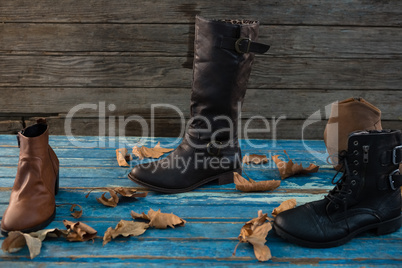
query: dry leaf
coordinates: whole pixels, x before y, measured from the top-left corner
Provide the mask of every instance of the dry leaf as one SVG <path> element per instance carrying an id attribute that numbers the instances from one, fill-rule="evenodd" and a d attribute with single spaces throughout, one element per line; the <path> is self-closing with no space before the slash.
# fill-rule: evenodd
<path id="1" fill-rule="evenodd" d="M 116 207 L 118 202 L 119 202 L 119 198 L 115 192 L 116 191 L 110 190 L 109 189 L 110 198 L 106 198 L 105 196 L 106 192 L 102 194 L 103 195 L 99 198 L 96 198 L 97 201 L 102 204 L 106 206 L 112 207 Z"/>
<path id="2" fill-rule="evenodd" d="M 271 222 L 267 222 L 269 219 L 266 213 L 264 215 L 261 210 L 258 213 L 258 217 L 253 219 L 248 222 L 241 228 L 239 237 L 239 242 L 234 251 L 233 255 L 235 255 L 237 247 L 240 243 L 245 243 L 247 242 L 253 245 L 254 253 L 256 257 L 259 261 L 265 261 L 269 260 L 272 256 L 269 248 L 265 245 L 266 239 L 265 239 L 268 233 L 272 228 Z"/>
<path id="3" fill-rule="evenodd" d="M 8 233 L 8 237 L 4 240 L 2 245 L 2 249 L 4 252 L 13 253 L 18 251 L 24 247 L 27 246 L 29 250 L 30 254 L 30 258 L 32 259 L 39 255 L 42 244 L 41 240 L 37 238 L 33 237 L 28 234 L 23 233 L 19 231 L 13 231 Z"/>
<path id="4" fill-rule="evenodd" d="M 97 233 L 97 231 L 88 225 L 81 222 L 77 222 L 75 223 L 67 220 L 63 220 L 63 223 L 68 230 L 67 240 L 70 241 L 87 241 L 92 239 L 96 237 Z"/>
<path id="5" fill-rule="evenodd" d="M 148 216 L 148 215 L 143 212 L 140 214 L 133 211 L 131 211 L 131 215 L 133 219 L 142 219 L 150 221 L 151 220 Z"/>
<path id="6" fill-rule="evenodd" d="M 116 149 L 116 156 L 119 166 L 128 166 L 130 165 L 126 162 L 132 160 L 132 156 L 130 154 L 126 154 L 128 153 L 128 150 L 125 148 L 118 148 L 120 149 Z"/>
<path id="7" fill-rule="evenodd" d="M 121 220 L 116 226 L 115 228 L 109 227 L 105 233 L 103 239 L 103 246 L 105 245 L 113 239 L 120 235 L 125 237 L 132 236 L 138 236 L 144 233 L 149 226 L 149 224 L 142 222 L 137 222 Z"/>
<path id="8" fill-rule="evenodd" d="M 271 191 L 279 187 L 281 182 L 280 180 L 273 180 L 261 181 L 257 182 L 249 178 L 249 181 L 236 172 L 234 172 L 234 182 L 236 185 L 236 189 L 245 192 Z"/>
<path id="9" fill-rule="evenodd" d="M 288 157 L 289 159 L 288 163 L 279 159 L 279 155 L 272 156 L 272 158 L 276 164 L 279 170 L 281 178 L 284 179 L 297 174 L 306 174 L 311 173 L 318 172 L 319 167 L 314 164 L 310 164 L 308 168 L 303 168 L 302 164 L 293 163 L 286 151 L 285 149 L 284 152 Z"/>
<path id="10" fill-rule="evenodd" d="M 295 207 L 297 202 L 296 203 L 296 199 L 290 199 L 281 203 L 280 206 L 279 206 L 272 211 L 272 215 L 275 217 L 276 216 L 281 212 L 291 209 Z"/>
<path id="11" fill-rule="evenodd" d="M 242 162 L 246 164 L 254 163 L 255 164 L 263 164 L 268 163 L 268 158 L 264 155 L 250 154 L 252 155 L 245 155 L 243 158 Z"/>
<path id="12" fill-rule="evenodd" d="M 138 192 L 134 189 L 122 187 L 117 187 L 113 189 L 111 190 L 113 190 L 117 193 L 125 197 L 131 198 L 140 197 L 145 197 L 147 196 L 147 192 L 137 193 Z"/>
<path id="13" fill-rule="evenodd" d="M 45 229 L 34 232 L 28 234 L 39 239 L 42 241 L 46 238 L 49 237 L 55 238 L 58 237 L 67 237 L 68 233 L 68 231 L 66 230 L 62 230 L 55 228 L 51 229 Z"/>
<path id="14" fill-rule="evenodd" d="M 100 198 L 96 198 L 98 202 L 106 206 L 112 207 L 116 207 L 120 200 L 117 194 L 118 194 L 124 197 L 130 198 L 145 197 L 147 196 L 147 192 L 143 192 L 137 193 L 136 189 L 121 187 L 117 187 L 113 188 L 105 188 L 109 193 L 111 197 L 106 199 L 105 195 L 107 192 L 103 193 L 101 197 Z M 94 189 L 87 193 L 88 194 L 84 197 L 88 198 L 90 193 L 96 189 Z"/>
<path id="15" fill-rule="evenodd" d="M 71 208 L 70 209 L 71 213 L 72 211 L 71 215 L 75 218 L 76 218 L 76 219 L 81 217 L 83 213 L 83 210 L 81 206 L 77 204 L 72 204 Z M 74 211 L 75 206 L 76 207 L 79 207 L 79 210 L 78 211 Z"/>
<path id="16" fill-rule="evenodd" d="M 150 209 L 147 215 L 144 214 L 146 213 L 139 214 L 132 211 L 131 214 L 134 219 L 142 219 L 149 220 L 149 226 L 159 229 L 166 229 L 169 225 L 172 229 L 176 226 L 184 226 L 186 222 L 186 221 L 177 216 L 172 213 L 171 214 L 165 213 L 161 213 L 160 209 L 157 211 Z"/>
<path id="17" fill-rule="evenodd" d="M 162 155 L 166 153 L 175 150 L 173 149 L 160 147 L 160 142 L 158 142 L 158 143 L 154 148 L 150 148 L 143 146 L 140 147 L 136 146 L 133 147 L 133 154 L 137 156 L 140 159 L 151 157 L 152 158 L 158 158 L 162 156 Z"/>
<path id="18" fill-rule="evenodd" d="M 2 249 L 4 252 L 13 253 L 18 251 L 27 245 L 30 253 L 30 258 L 32 259 L 37 256 L 40 252 L 43 240 L 47 237 L 58 237 L 62 236 L 67 237 L 67 230 L 51 229 L 45 229 L 36 232 L 28 233 L 30 234 L 23 233 L 19 231 L 13 231 L 8 233 L 8 237 L 5 238 L 2 245 Z"/>

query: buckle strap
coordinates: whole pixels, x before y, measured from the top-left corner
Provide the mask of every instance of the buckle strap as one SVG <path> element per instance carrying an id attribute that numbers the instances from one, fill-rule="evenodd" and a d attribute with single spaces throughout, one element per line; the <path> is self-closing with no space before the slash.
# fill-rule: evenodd
<path id="1" fill-rule="evenodd" d="M 395 147 L 391 150 L 386 151 L 381 154 L 380 159 L 381 164 L 384 166 L 393 164 L 394 165 L 398 165 L 402 163 L 402 145 L 400 145 Z"/>
<path id="2" fill-rule="evenodd" d="M 270 46 L 261 43 L 253 42 L 250 38 L 246 37 L 235 38 L 229 37 L 222 37 L 218 42 L 218 47 L 231 50 L 235 50 L 238 54 L 251 53 L 249 52 L 255 53 L 262 54 L 269 50 Z"/>
<path id="3" fill-rule="evenodd" d="M 402 163 L 402 145 L 398 145 L 400 146 L 396 146 L 393 150 L 392 153 L 392 162 L 394 165 L 398 165 L 398 164 Z"/>
<path id="4" fill-rule="evenodd" d="M 402 186 L 402 176 L 398 168 L 392 172 L 391 173 L 388 177 L 389 183 L 392 190 L 395 190 Z"/>

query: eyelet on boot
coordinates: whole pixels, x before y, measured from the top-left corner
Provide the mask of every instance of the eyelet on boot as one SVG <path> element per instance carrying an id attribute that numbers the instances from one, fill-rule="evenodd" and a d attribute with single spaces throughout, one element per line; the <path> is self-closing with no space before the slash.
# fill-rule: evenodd
<path id="1" fill-rule="evenodd" d="M 353 186 L 356 185 L 356 180 L 352 180 L 351 183 Z"/>
<path id="2" fill-rule="evenodd" d="M 357 165 L 355 166 L 359 165 L 359 164 L 358 160 L 354 160 L 354 165 Z"/>
<path id="3" fill-rule="evenodd" d="M 358 171 L 357 170 L 353 170 L 353 174 L 356 175 L 358 175 Z"/>
<path id="4" fill-rule="evenodd" d="M 358 154 L 359 156 L 359 153 L 356 149 L 355 151 L 354 149 L 353 154 L 357 156 Z"/>
<path id="5" fill-rule="evenodd" d="M 352 195 L 352 190 L 350 188 L 347 193 L 350 195 L 351 193 Z"/>
<path id="6" fill-rule="evenodd" d="M 359 144 L 357 140 L 356 140 L 352 143 L 356 146 Z"/>

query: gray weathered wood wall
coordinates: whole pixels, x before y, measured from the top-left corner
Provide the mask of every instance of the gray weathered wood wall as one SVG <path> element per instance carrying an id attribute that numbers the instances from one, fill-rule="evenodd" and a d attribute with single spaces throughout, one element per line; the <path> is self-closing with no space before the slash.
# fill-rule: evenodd
<path id="1" fill-rule="evenodd" d="M 267 55 L 257 55 L 243 109 L 243 124 L 252 116 L 259 115 L 269 119 L 270 131 L 252 135 L 261 138 L 275 138 L 272 120 L 284 116 L 276 125 L 276 138 L 301 138 L 303 122 L 318 109 L 325 118 L 325 106 L 334 101 L 354 96 L 367 99 L 383 111 L 383 127 L 402 129 L 402 1 L 338 0 L 238 1 L 210 1 L 169 0 L 159 1 L 99 0 L 35 0 L 1 0 L 0 5 L 0 133 L 14 133 L 40 116 L 46 117 L 51 125 L 51 133 L 65 135 L 65 118 L 71 108 L 81 103 L 106 105 L 106 126 L 119 128 L 118 116 L 140 115 L 150 123 L 151 103 L 167 103 L 177 106 L 188 118 L 191 85 L 194 26 L 194 19 L 197 14 L 209 18 L 247 18 L 261 20 L 260 41 L 272 45 Z M 78 135 L 99 135 L 99 110 L 83 109 L 76 113 L 72 122 L 72 133 Z M 157 109 L 155 123 L 156 136 L 178 136 L 180 121 L 177 113 L 170 109 Z M 322 119 L 304 130 L 305 137 L 321 139 L 325 123 Z M 126 135 L 141 135 L 141 127 L 132 121 L 125 128 Z M 264 127 L 262 120 L 255 120 L 250 126 Z M 115 104 L 115 111 L 110 111 L 109 104 Z"/>

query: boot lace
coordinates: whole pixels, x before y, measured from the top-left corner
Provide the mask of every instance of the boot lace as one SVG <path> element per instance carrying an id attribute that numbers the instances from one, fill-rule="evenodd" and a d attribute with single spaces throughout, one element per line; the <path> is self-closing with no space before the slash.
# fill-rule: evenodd
<path id="1" fill-rule="evenodd" d="M 326 197 L 329 201 L 335 203 L 336 207 L 338 207 L 345 202 L 344 196 L 347 194 L 347 190 L 348 186 L 347 179 L 350 175 L 350 171 L 348 166 L 347 157 L 347 152 L 342 150 L 339 154 L 339 163 L 341 167 L 338 170 L 330 182 L 336 186 L 330 191 Z M 337 175 L 338 177 L 339 172 L 343 172 L 343 174 L 340 178 L 336 180 Z"/>
<path id="2" fill-rule="evenodd" d="M 347 207 L 346 196 L 348 193 L 348 186 L 349 184 L 347 178 L 350 177 L 350 170 L 348 166 L 347 155 L 347 151 L 341 151 L 339 154 L 339 164 L 342 166 L 338 170 L 330 182 L 336 186 L 327 194 L 329 195 L 325 196 L 329 201 L 330 203 L 334 203 L 336 208 L 343 207 L 344 216 L 348 230 L 349 226 L 347 219 Z M 337 181 L 336 178 L 340 171 L 344 173 Z"/>

